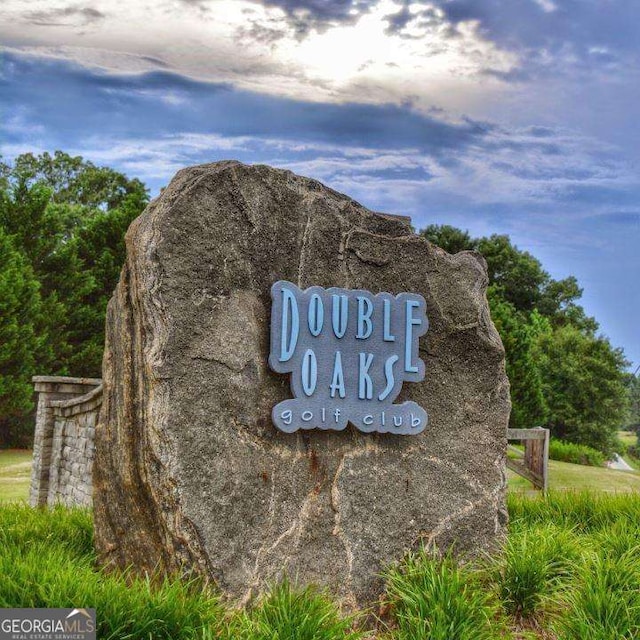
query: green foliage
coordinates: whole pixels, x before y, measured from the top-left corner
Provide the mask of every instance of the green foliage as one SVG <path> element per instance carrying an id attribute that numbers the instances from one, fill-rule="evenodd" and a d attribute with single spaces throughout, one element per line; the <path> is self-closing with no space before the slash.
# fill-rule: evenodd
<path id="1" fill-rule="evenodd" d="M 556 437 L 587 445 L 609 455 L 618 448 L 615 432 L 625 423 L 629 399 L 635 397 L 625 385 L 630 376 L 625 373 L 626 362 L 621 350 L 613 348 L 605 337 L 596 336 L 598 326 L 593 318 L 589 318 L 578 303 L 582 293 L 574 276 L 554 281 L 537 259 L 513 245 L 507 236 L 499 235 L 475 239 L 467 233 L 449 226 L 430 225 L 422 233 L 431 241 L 452 253 L 464 250 L 477 250 L 486 258 L 490 285 L 487 293 L 494 322 L 505 347 L 507 373 L 510 379 L 512 404 L 511 427 L 548 426 Z"/>
<path id="2" fill-rule="evenodd" d="M 623 494 L 552 492 L 544 498 L 535 500 L 515 495 L 507 496 L 511 523 L 510 540 L 524 533 L 528 535 L 545 527 L 552 527 L 548 532 L 562 541 L 557 550 L 566 569 L 554 582 L 548 596 L 540 599 L 538 605 L 548 616 L 551 627 L 562 640 L 630 640 L 637 637 L 640 626 L 640 552 L 637 529 L 640 518 L 640 493 Z M 519 546 L 514 542 L 514 550 Z"/>
<path id="3" fill-rule="evenodd" d="M 607 339 L 590 336 L 570 325 L 557 328 L 553 333 L 543 336 L 539 346 L 543 355 L 540 362 L 550 417 L 548 423 L 553 435 L 580 444 L 584 444 L 609 454 L 618 448 L 617 431 L 624 421 L 627 410 L 627 394 L 624 369 L 627 364 L 621 350 L 613 349 Z"/>
<path id="4" fill-rule="evenodd" d="M 548 409 L 543 391 L 543 381 L 538 362 L 538 346 L 541 334 L 552 331 L 548 322 L 535 311 L 530 314 L 518 311 L 513 304 L 503 300 L 492 286 L 488 292 L 492 318 L 503 342 L 507 356 L 506 369 L 511 385 L 512 412 L 510 418 L 510 426 L 514 428 L 525 428 L 546 423 L 548 415 Z"/>
<path id="5" fill-rule="evenodd" d="M 19 252 L 14 249 L 10 238 L 0 227 L 0 415 L 7 417 L 16 415 L 30 407 L 32 390 L 25 380 L 33 371 L 38 344 L 36 329 L 40 309 L 39 286 L 28 263 Z"/>
<path id="6" fill-rule="evenodd" d="M 592 466 L 603 466 L 606 462 L 605 457 L 602 452 L 585 445 L 578 445 L 570 442 L 558 440 L 552 438 L 549 443 L 549 459 L 576 464 Z"/>
<path id="7" fill-rule="evenodd" d="M 11 237 L 0 226 L 0 444 L 20 424 L 21 418 L 29 413 L 33 406 L 32 402 L 33 388 L 30 380 L 36 369 L 38 358 L 48 356 L 46 338 L 42 335 L 43 307 L 39 292 L 39 284 L 26 258 L 15 248 Z"/>
<path id="8" fill-rule="evenodd" d="M 340 615 L 338 605 L 325 593 L 312 588 L 294 588 L 285 580 L 244 611 L 223 606 L 218 596 L 206 584 L 171 579 L 144 580 L 119 572 L 105 573 L 96 567 L 93 549 L 91 513 L 85 509 L 36 509 L 14 504 L 0 506 L 0 607 L 96 607 L 100 638 L 196 640 L 352 640 L 376 637 L 392 640 L 486 640 L 557 637 L 566 640 L 612 640 L 637 638 L 640 630 L 640 548 L 636 529 L 640 520 L 640 494 L 551 493 L 538 499 L 509 494 L 510 532 L 503 551 L 478 562 L 459 563 L 451 554 L 441 556 L 422 548 L 386 572 L 385 608 L 388 612 L 388 625 L 371 632 L 353 630 L 354 618 Z"/>
<path id="9" fill-rule="evenodd" d="M 293 586 L 286 579 L 271 590 L 257 605 L 244 615 L 236 637 L 248 640 L 277 640 L 281 639 L 294 640 L 357 640 L 363 637 L 363 632 L 352 631 L 353 619 L 340 616 L 338 606 L 325 594 L 311 587 L 300 589 Z"/>
<path id="10" fill-rule="evenodd" d="M 627 379 L 627 383 L 629 407 L 628 428 L 637 434 L 638 442 L 640 446 L 640 374 L 629 375 Z"/>
<path id="11" fill-rule="evenodd" d="M 412 640 L 418 638 L 433 640 L 488 640 L 498 637 L 503 626 L 497 616 L 499 606 L 491 592 L 481 582 L 477 571 L 459 565 L 450 554 L 440 558 L 433 552 L 423 549 L 416 553 L 409 554 L 402 564 L 389 570 L 387 574 L 387 599 L 395 625 L 391 637 L 397 640 Z"/>
<path id="12" fill-rule="evenodd" d="M 502 300 L 506 301 L 522 312 L 530 312 L 536 309 L 556 325 L 572 323 L 594 332 L 597 328 L 597 323 L 585 315 L 583 310 L 577 303 L 583 293 L 574 276 L 561 280 L 553 280 L 535 257 L 512 244 L 508 236 L 495 234 L 489 237 L 473 238 L 466 232 L 447 225 L 430 225 L 420 233 L 432 242 L 450 253 L 457 253 L 464 250 L 474 250 L 480 252 L 486 260 L 490 282 Z"/>
<path id="13" fill-rule="evenodd" d="M 558 620 L 556 627 L 561 637 L 567 640 L 632 640 L 640 637 L 640 547 L 636 546 L 619 555 L 594 553 L 580 568 L 577 587 L 567 593 L 566 600 L 568 607 L 567 613 Z"/>
<path id="14" fill-rule="evenodd" d="M 493 235 L 488 238 L 482 238 L 478 241 L 477 248 L 487 261 L 490 282 L 500 293 L 502 298 L 513 305 L 518 310 L 529 312 L 536 308 L 544 292 L 545 285 L 550 281 L 550 277 L 542 268 L 540 262 L 529 253 L 520 250 L 512 244 L 508 236 L 502 235 Z"/>
<path id="15" fill-rule="evenodd" d="M 640 561 L 640 542 L 638 535 L 637 523 L 628 518 L 622 517 L 611 525 L 596 531 L 591 535 L 591 541 L 594 547 L 602 557 L 617 559 L 624 558 L 631 550 L 636 554 L 635 561 Z"/>
<path id="16" fill-rule="evenodd" d="M 625 522 L 631 526 L 636 527 L 640 521 L 640 493 L 635 492 L 610 494 L 603 492 L 579 492 L 564 491 L 560 492 L 550 492 L 542 499 L 532 499 L 515 494 L 507 494 L 507 500 L 511 529 L 527 527 L 548 523 L 553 523 L 581 534 L 590 534 L 613 531 L 617 523 Z"/>
<path id="17" fill-rule="evenodd" d="M 91 209 L 111 210 L 119 207 L 126 201 L 131 202 L 137 200 L 141 205 L 146 199 L 146 190 L 142 182 L 136 179 L 130 179 L 115 170 L 104 167 L 98 167 L 78 156 L 73 157 L 61 151 L 55 151 L 53 156 L 46 152 L 38 156 L 31 153 L 22 154 L 15 159 L 13 167 L 6 165 L 3 174 L 10 181 L 14 180 L 27 185 L 41 185 L 51 190 L 51 201 L 56 204 L 66 204 Z"/>
<path id="18" fill-rule="evenodd" d="M 92 547 L 92 526 L 90 512 L 57 508 L 53 510 L 32 510 L 27 507 L 8 505 L 0 508 L 0 541 L 3 551 L 0 555 L 0 607 L 84 607 L 97 609 L 98 637 L 113 640 L 125 638 L 144 640 L 148 638 L 174 640 L 201 638 L 205 629 L 217 637 L 226 626 L 226 613 L 215 596 L 200 584 L 183 582 L 179 580 L 145 580 L 117 573 L 107 575 L 94 569 L 95 559 Z"/>
<path id="19" fill-rule="evenodd" d="M 500 599 L 507 614 L 522 618 L 532 618 L 541 611 L 542 605 L 571 575 L 571 570 L 579 554 L 575 536 L 572 531 L 551 523 L 527 528 L 514 529 L 508 539 L 503 551 L 504 555 L 497 562 L 493 571 L 495 580 L 498 585 Z"/>
<path id="20" fill-rule="evenodd" d="M 472 239 L 467 231 L 463 231 L 450 225 L 439 225 L 433 224 L 421 231 L 422 235 L 427 238 L 430 242 L 452 254 L 454 254 L 462 251 L 477 250 L 478 240 Z"/>
<path id="21" fill-rule="evenodd" d="M 22 280 L 29 277 L 35 281 L 35 294 L 26 300 L 39 296 L 38 310 L 33 312 L 37 319 L 26 322 L 23 331 L 27 336 L 31 326 L 39 344 L 38 349 L 27 339 L 22 350 L 16 350 L 14 360 L 24 355 L 22 371 L 12 374 L 16 384 L 22 388 L 29 386 L 31 373 L 66 374 L 85 376 L 100 376 L 106 304 L 116 284 L 125 255 L 124 234 L 131 221 L 142 211 L 147 201 L 147 193 L 143 184 L 111 169 L 98 167 L 80 158 L 57 152 L 53 156 L 26 154 L 17 157 L 12 165 L 0 164 L 0 231 L 3 237 L 9 237 L 14 250 L 22 256 L 24 277 L 16 276 L 15 258 L 12 264 L 0 263 L 0 283 L 16 278 L 17 287 L 23 286 Z M 0 443 L 20 445 L 15 427 L 8 433 L 10 424 L 0 436 Z M 23 404 L 15 419 L 25 418 L 30 408 L 29 403 Z M 0 424 L 10 419 L 0 402 Z M 28 319 L 28 309 L 23 315 Z"/>
<path id="22" fill-rule="evenodd" d="M 25 552 L 30 548 L 40 545 L 64 550 L 74 556 L 86 556 L 91 559 L 93 552 L 93 524 L 90 510 L 81 509 L 70 510 L 59 505 L 49 510 L 34 509 L 23 503 L 13 503 L 0 506 L 0 549 L 14 549 L 18 552 Z"/>

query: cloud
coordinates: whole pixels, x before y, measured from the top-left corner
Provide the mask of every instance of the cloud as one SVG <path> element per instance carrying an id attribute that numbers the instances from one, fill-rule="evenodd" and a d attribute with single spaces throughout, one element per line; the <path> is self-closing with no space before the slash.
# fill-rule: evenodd
<path id="1" fill-rule="evenodd" d="M 27 106 L 33 120 L 40 122 L 61 138 L 82 128 L 99 132 L 106 126 L 119 130 L 136 128 L 141 135 L 214 130 L 225 135 L 247 135 L 277 137 L 291 137 L 302 132 L 307 140 L 331 140 L 345 144 L 364 143 L 369 146 L 400 148 L 412 146 L 435 154 L 446 148 L 458 148 L 486 135 L 491 126 L 483 122 L 463 119 L 455 123 L 421 114 L 406 106 L 351 103 L 343 105 L 298 101 L 238 90 L 227 84 L 200 82 L 168 71 L 157 71 L 133 75 L 114 75 L 90 70 L 56 60 L 46 60 L 5 52 L 5 77 L 3 81 L 3 93 L 8 106 Z M 50 108 L 53 99 L 64 100 L 64 108 Z M 159 109 L 159 101 L 166 107 Z"/>
<path id="2" fill-rule="evenodd" d="M 348 24 L 354 24 L 362 14 L 367 13 L 377 2 L 370 0 L 256 0 L 256 4 L 281 9 L 287 17 L 288 22 L 294 29 L 298 36 L 304 36 L 314 29 L 321 32 L 332 26 Z"/>
<path id="3" fill-rule="evenodd" d="M 604 317 L 623 300 L 628 306 L 619 316 L 640 314 L 637 286 L 629 276 L 639 269 L 637 249 L 640 179 L 632 168 L 640 162 L 640 129 L 637 125 L 637 106 L 640 100 L 640 28 L 635 0 L 300 0 L 160 0 L 151 4 L 118 0 L 4 0 L 0 5 L 0 88 L 4 118 L 0 120 L 1 153 L 9 157 L 22 151 L 66 149 L 144 178 L 156 192 L 180 166 L 231 157 L 248 162 L 264 162 L 314 176 L 380 210 L 413 215 L 416 225 L 445 221 L 481 234 L 507 232 L 561 275 L 573 271 L 608 304 L 597 314 Z M 628 328 L 626 342 L 637 341 L 637 327 Z"/>
<path id="4" fill-rule="evenodd" d="M 83 26 L 105 18 L 105 14 L 98 10 L 92 7 L 70 6 L 47 10 L 29 11 L 24 14 L 25 20 L 29 23 L 40 26 Z"/>
<path id="5" fill-rule="evenodd" d="M 63 149 L 144 179 L 155 194 L 182 166 L 231 158 L 250 163 L 263 162 L 317 178 L 376 210 L 411 215 L 417 228 L 430 223 L 447 223 L 471 230 L 473 234 L 510 233 L 517 244 L 533 252 L 558 276 L 574 273 L 613 305 L 608 283 L 598 284 L 602 270 L 615 280 L 638 271 L 637 241 L 640 194 L 640 180 L 616 146 L 569 126 L 551 122 L 516 124 L 456 116 L 442 109 L 418 110 L 413 102 L 378 104 L 361 102 L 325 103 L 281 97 L 239 89 L 231 83 L 198 81 L 169 69 L 155 69 L 133 74 L 115 74 L 49 57 L 45 58 L 4 50 L 0 90 L 7 117 L 0 122 L 1 153 L 8 159 L 22 152 Z M 640 309 L 633 283 L 628 279 L 628 308 Z M 619 343 L 632 344 L 633 330 L 612 335 Z"/>
<path id="6" fill-rule="evenodd" d="M 243 89 L 301 100 L 337 102 L 401 103 L 409 99 L 425 111 L 436 105 L 463 114 L 463 103 L 474 94 L 480 81 L 486 94 L 499 94 L 504 83 L 501 77 L 517 67 L 517 57 L 484 37 L 473 22 L 451 23 L 444 10 L 428 2 L 407 3 L 402 0 L 356 0 L 288 2 L 284 1 L 212 0 L 205 2 L 182 0 L 149 5 L 118 0 L 103 0 L 98 7 L 60 5 L 61 0 L 5 0 L 0 9 L 0 41 L 35 55 L 53 55 L 88 66 L 97 66 L 108 72 L 134 73 L 153 66 L 152 60 L 159 59 L 165 68 L 196 79 L 230 84 Z M 77 28 L 91 18 L 96 18 L 89 29 Z M 19 31 L 8 27 L 18 21 L 24 25 Z"/>
<path id="7" fill-rule="evenodd" d="M 640 181 L 615 148 L 569 128 L 537 126 L 512 127 L 468 118 L 452 119 L 437 110 L 428 116 L 409 105 L 327 104 L 292 100 L 239 90 L 228 84 L 200 82 L 165 70 L 116 76 L 60 61 L 5 52 L 4 76 L 0 85 L 8 111 L 15 115 L 1 126 L 5 154 L 15 154 L 31 145 L 41 145 L 45 131 L 47 147 L 71 148 L 106 164 L 113 164 L 158 185 L 181 166 L 233 155 L 248 162 L 267 162 L 321 179 L 364 199 L 371 198 L 399 212 L 406 208 L 418 216 L 423 207 L 457 207 L 479 211 L 536 210 L 541 217 L 561 206 L 565 219 L 630 206 L 640 190 Z"/>
<path id="8" fill-rule="evenodd" d="M 583 70 L 586 63 L 592 72 L 598 61 L 593 58 L 593 48 L 605 48 L 611 58 L 630 61 L 638 59 L 638 39 L 640 32 L 640 25 L 634 18 L 637 12 L 637 6 L 634 0 L 613 0 L 606 2 L 585 2 L 581 0 L 564 0 L 560 3 L 549 0 L 511 0 L 507 3 L 497 0 L 485 0 L 479 3 L 472 0 L 438 0 L 438 4 L 453 24 L 476 21 L 484 35 L 501 46 L 521 54 L 520 59 L 523 65 L 554 73 L 579 69 Z"/>

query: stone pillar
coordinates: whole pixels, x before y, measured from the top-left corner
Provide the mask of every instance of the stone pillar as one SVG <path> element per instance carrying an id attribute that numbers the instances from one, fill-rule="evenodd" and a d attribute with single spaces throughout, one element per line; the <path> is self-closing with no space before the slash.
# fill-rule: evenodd
<path id="1" fill-rule="evenodd" d="M 52 505 L 60 502 L 68 506 L 92 506 L 92 473 L 94 454 L 95 427 L 99 410 L 102 402 L 102 384 L 86 394 L 69 399 L 49 401 L 54 413 L 54 423 L 50 464 L 48 497 L 47 504 Z"/>
<path id="2" fill-rule="evenodd" d="M 49 491 L 49 476 L 52 452 L 52 444 L 55 420 L 51 402 L 58 400 L 67 400 L 87 393 L 101 384 L 101 380 L 94 378 L 82 378 L 51 376 L 33 376 L 34 390 L 38 395 L 33 452 L 33 459 L 30 494 L 30 503 L 33 507 L 46 505 Z"/>

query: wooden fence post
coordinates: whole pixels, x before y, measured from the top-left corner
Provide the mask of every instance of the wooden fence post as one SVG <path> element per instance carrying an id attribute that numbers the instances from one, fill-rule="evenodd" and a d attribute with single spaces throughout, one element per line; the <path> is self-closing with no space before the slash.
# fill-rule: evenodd
<path id="1" fill-rule="evenodd" d="M 515 472 L 529 480 L 537 488 L 542 489 L 545 493 L 548 489 L 548 467 L 549 445 L 549 430 L 541 427 L 529 429 L 508 429 L 507 434 L 508 440 L 517 440 L 524 441 L 524 454 L 510 446 L 510 450 L 523 458 L 522 462 L 507 459 L 507 466 Z"/>

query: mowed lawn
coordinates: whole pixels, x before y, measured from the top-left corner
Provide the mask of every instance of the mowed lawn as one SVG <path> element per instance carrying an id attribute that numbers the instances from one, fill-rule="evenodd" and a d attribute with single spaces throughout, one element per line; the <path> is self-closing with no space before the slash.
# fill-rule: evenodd
<path id="1" fill-rule="evenodd" d="M 32 458 L 32 450 L 12 450 L 0 450 L 0 502 L 20 500 L 28 501 Z"/>
<path id="2" fill-rule="evenodd" d="M 605 468 L 578 465 L 549 460 L 550 488 L 557 490 L 591 490 L 611 492 L 640 491 L 640 472 L 617 471 Z M 28 500 L 31 470 L 32 454 L 31 450 L 0 450 L 0 502 L 19 500 Z M 508 470 L 508 486 L 511 491 L 532 491 L 530 482 Z"/>
<path id="3" fill-rule="evenodd" d="M 549 484 L 551 489 L 558 490 L 571 490 L 580 491 L 585 490 L 613 492 L 640 491 L 640 473 L 636 471 L 621 471 L 600 467 L 594 467 L 549 460 Z M 531 490 L 531 485 L 528 481 L 509 470 L 508 475 L 508 485 L 511 490 Z"/>

